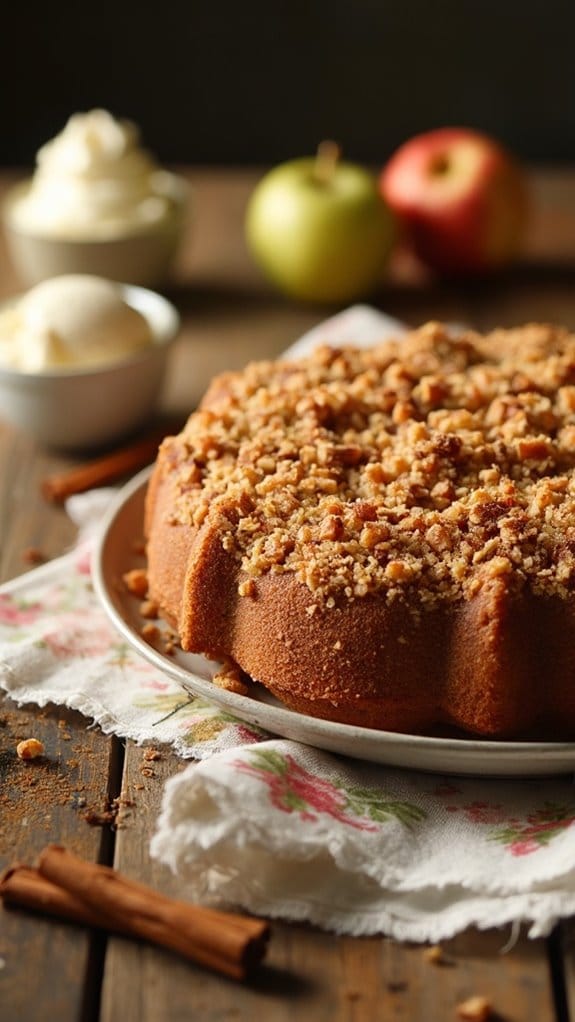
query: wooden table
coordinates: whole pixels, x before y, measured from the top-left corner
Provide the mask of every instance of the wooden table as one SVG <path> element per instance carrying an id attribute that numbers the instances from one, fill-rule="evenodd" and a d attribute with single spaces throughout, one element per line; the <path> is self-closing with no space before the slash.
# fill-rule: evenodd
<path id="1" fill-rule="evenodd" d="M 377 1019 L 444 1021 L 456 1017 L 456 1004 L 474 993 L 488 996 L 502 1019 L 540 1022 L 575 1019 L 575 961 L 572 924 L 564 924 L 547 940 L 529 941 L 523 934 L 511 950 L 501 955 L 510 931 L 467 932 L 445 945 L 449 966 L 430 965 L 419 946 L 405 946 L 384 938 L 355 939 L 338 937 L 299 925 L 275 924 L 267 964 L 249 985 L 237 985 L 154 948 L 19 913 L 0 913 L 0 1018 L 5 1022 L 173 1022 L 265 1019 L 280 1022 L 296 1016 L 311 1022 L 370 1022 Z M 179 770 L 182 762 L 165 750 L 149 778 L 141 773 L 143 750 L 88 728 L 86 719 L 58 708 L 18 708 L 6 698 L 0 708 L 0 866 L 18 859 L 30 862 L 48 841 L 64 843 L 89 859 L 108 863 L 167 892 L 175 891 L 169 872 L 151 861 L 147 851 L 165 778 Z M 183 326 L 166 387 L 164 410 L 181 418 L 192 408 L 214 372 L 243 365 L 248 359 L 273 356 L 326 315 L 326 309 L 296 306 L 269 291 L 251 264 L 243 244 L 242 221 L 247 197 L 258 175 L 251 171 L 189 170 L 197 205 L 171 294 L 183 314 Z M 462 286 L 433 284 L 398 266 L 376 300 L 384 310 L 414 325 L 429 318 L 468 322 L 480 328 L 537 320 L 560 321 L 575 329 L 575 170 L 533 172 L 534 212 L 526 257 L 521 266 L 490 281 L 475 281 Z M 0 425 L 0 581 L 25 571 L 24 550 L 37 547 L 48 559 L 61 553 L 74 538 L 74 529 L 63 508 L 44 503 L 38 492 L 41 478 L 81 460 L 41 450 L 29 437 Z M 135 799 L 118 830 L 86 824 L 76 801 L 64 795 L 71 782 L 90 805 L 102 807 L 121 794 Z M 45 742 L 48 758 L 36 791 L 27 784 L 26 768 L 15 756 L 16 741 L 34 734 Z M 19 287 L 2 248 L 0 252 L 0 298 Z M 12 175 L 0 175 L 0 197 Z"/>

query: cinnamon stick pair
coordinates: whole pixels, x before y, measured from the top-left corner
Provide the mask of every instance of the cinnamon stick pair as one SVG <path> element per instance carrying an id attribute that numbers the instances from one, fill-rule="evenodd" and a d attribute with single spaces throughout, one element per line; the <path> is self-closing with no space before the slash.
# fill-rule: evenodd
<path id="1" fill-rule="evenodd" d="M 7 906 L 21 907 L 128 936 L 144 939 L 176 951 L 186 957 L 236 979 L 244 979 L 250 970 L 263 959 L 269 935 L 269 925 L 263 921 L 222 912 L 174 900 L 126 877 L 111 868 L 85 862 L 61 846 L 50 845 L 40 855 L 36 869 L 25 866 L 13 866 L 0 879 L 0 897 Z"/>
<path id="2" fill-rule="evenodd" d="M 160 443 L 168 433 L 178 432 L 181 424 L 166 423 L 161 427 L 127 445 L 64 472 L 48 476 L 41 482 L 41 491 L 46 500 L 53 502 L 62 502 L 70 496 L 116 481 L 143 468 L 155 460 Z"/>

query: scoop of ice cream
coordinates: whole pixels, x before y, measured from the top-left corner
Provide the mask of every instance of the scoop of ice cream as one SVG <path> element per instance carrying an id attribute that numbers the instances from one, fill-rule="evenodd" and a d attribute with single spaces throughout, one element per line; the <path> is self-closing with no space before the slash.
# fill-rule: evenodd
<path id="1" fill-rule="evenodd" d="M 52 236 L 72 238 L 90 238 L 113 237 L 158 221 L 168 213 L 173 203 L 170 188 L 171 175 L 160 170 L 154 160 L 140 145 L 138 128 L 131 122 L 116 119 L 105 110 L 94 110 L 87 113 L 73 115 L 60 134 L 43 146 L 37 154 L 37 165 L 30 187 L 13 206 L 11 215 L 14 225 L 22 229 Z"/>
<path id="2" fill-rule="evenodd" d="M 90 367 L 118 361 L 153 342 L 153 332 L 145 316 L 125 302 L 121 285 L 101 278 L 87 275 L 71 275 L 53 278 L 36 286 L 15 304 L 0 314 L 0 363 L 8 367 L 29 372 L 40 372 L 53 369 Z"/>

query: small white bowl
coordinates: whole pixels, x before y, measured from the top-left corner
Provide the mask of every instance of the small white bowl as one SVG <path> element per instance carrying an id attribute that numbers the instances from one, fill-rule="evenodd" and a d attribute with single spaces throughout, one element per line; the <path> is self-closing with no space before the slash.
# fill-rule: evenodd
<path id="1" fill-rule="evenodd" d="M 143 424 L 151 415 L 158 401 L 166 372 L 169 350 L 178 333 L 180 321 L 178 312 L 172 304 L 160 295 L 139 287 L 124 285 L 121 294 L 127 303 L 146 317 L 152 329 L 154 341 L 126 358 L 93 368 L 61 369 L 30 373 L 0 366 L 0 417 L 34 436 L 42 446 L 78 450 L 105 445 L 117 440 Z M 9 307 L 17 298 L 3 305 Z"/>
<path id="2" fill-rule="evenodd" d="M 143 287 L 158 287 L 165 283 L 189 218 L 191 199 L 187 182 L 180 176 L 163 172 L 167 194 L 171 201 L 165 216 L 155 222 L 126 230 L 125 234 L 108 237 L 80 238 L 51 235 L 20 226 L 13 214 L 13 208 L 30 188 L 30 179 L 14 186 L 7 194 L 2 210 L 4 229 L 9 255 L 21 281 L 27 287 L 61 274 L 89 274 Z"/>

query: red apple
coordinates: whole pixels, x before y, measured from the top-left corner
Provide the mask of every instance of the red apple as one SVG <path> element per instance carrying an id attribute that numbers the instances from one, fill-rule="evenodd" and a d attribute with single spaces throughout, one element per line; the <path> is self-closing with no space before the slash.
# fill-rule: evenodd
<path id="1" fill-rule="evenodd" d="M 517 255 L 522 242 L 528 211 L 526 179 L 524 171 L 511 155 L 491 137 L 469 129 L 453 127 L 434 130 L 414 137 L 400 147 L 390 159 L 380 175 L 380 188 L 383 196 L 403 226 L 408 240 L 421 260 L 434 269 L 447 274 L 466 274 L 487 272 L 509 263 Z"/>

